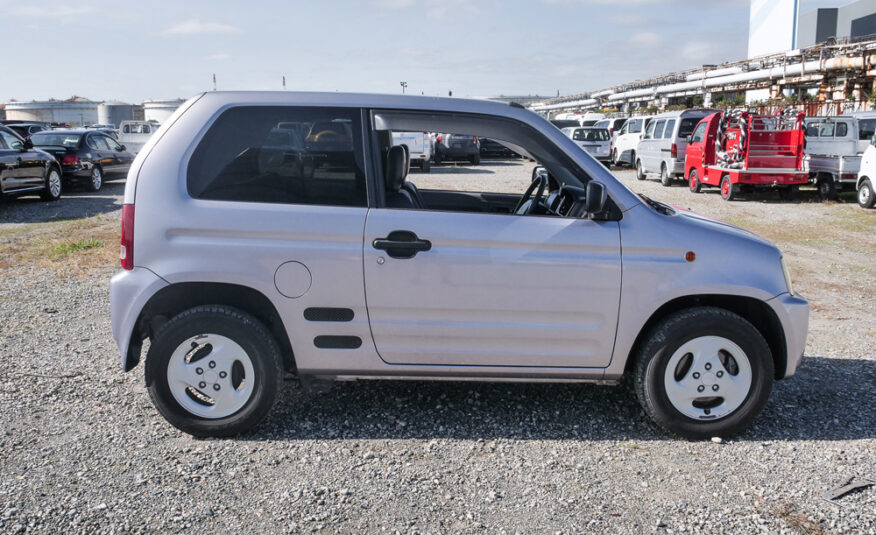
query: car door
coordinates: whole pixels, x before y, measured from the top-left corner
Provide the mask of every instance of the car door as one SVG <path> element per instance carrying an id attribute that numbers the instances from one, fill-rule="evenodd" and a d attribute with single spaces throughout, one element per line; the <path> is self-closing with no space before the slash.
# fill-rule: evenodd
<path id="1" fill-rule="evenodd" d="M 25 189 L 34 189 L 42 186 L 44 181 L 45 167 L 45 161 L 35 149 L 31 148 L 27 149 L 24 140 L 9 131 L 0 129 L 0 137 L 3 141 L 2 171 L 3 191 L 8 192 Z"/>
<path id="2" fill-rule="evenodd" d="M 130 168 L 134 158 L 133 154 L 122 148 L 122 145 L 115 140 L 108 136 L 104 135 L 100 136 L 108 147 L 110 152 L 113 156 L 114 160 L 114 172 L 126 174 Z"/>
<path id="3" fill-rule="evenodd" d="M 642 162 L 643 169 L 648 173 L 649 167 L 649 162 L 652 158 L 651 154 L 653 151 L 656 141 L 653 137 L 655 132 L 656 122 L 652 121 L 647 127 L 642 137 L 637 145 L 636 152 L 636 159 Z"/>
<path id="4" fill-rule="evenodd" d="M 604 367 L 610 363 L 616 330 L 621 278 L 619 227 L 617 222 L 547 216 L 379 207 L 370 209 L 364 231 L 364 272 L 366 301 L 373 340 L 381 359 L 390 364 L 447 366 L 524 367 Z M 526 144 L 514 142 L 528 151 Z"/>
<path id="5" fill-rule="evenodd" d="M 685 153 L 685 176 L 689 178 L 688 174 L 691 169 L 695 169 L 701 180 L 704 175 L 703 168 L 703 156 L 705 147 L 707 122 L 700 122 L 691 137 L 691 141 L 687 146 Z"/>

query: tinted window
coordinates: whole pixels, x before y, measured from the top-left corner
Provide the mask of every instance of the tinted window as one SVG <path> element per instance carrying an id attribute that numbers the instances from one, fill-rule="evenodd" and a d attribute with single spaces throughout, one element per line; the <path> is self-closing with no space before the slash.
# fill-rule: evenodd
<path id="1" fill-rule="evenodd" d="M 675 119 L 667 121 L 664 132 L 663 138 L 670 138 L 672 137 L 675 126 Z"/>
<path id="2" fill-rule="evenodd" d="M 35 146 L 61 146 L 69 148 L 76 148 L 79 144 L 81 135 L 77 134 L 59 134 L 48 132 L 41 132 L 33 135 L 31 139 Z"/>
<path id="3" fill-rule="evenodd" d="M 868 140 L 872 138 L 876 132 L 876 119 L 863 119 L 859 121 L 859 139 L 864 140 Z"/>
<path id="4" fill-rule="evenodd" d="M 102 136 L 92 135 L 88 137 L 86 141 L 89 147 L 94 150 L 109 150 L 109 148 L 104 140 Z"/>
<path id="5" fill-rule="evenodd" d="M 579 141 L 608 141 L 610 137 L 607 129 L 599 128 L 587 128 L 577 129 L 574 133 L 573 139 Z"/>
<path id="6" fill-rule="evenodd" d="M 805 133 L 806 137 L 818 137 L 819 135 L 820 123 L 807 123 L 806 126 Z"/>
<path id="7" fill-rule="evenodd" d="M 640 133 L 642 129 L 642 119 L 637 119 L 635 120 L 631 120 L 628 124 L 628 133 Z"/>
<path id="8" fill-rule="evenodd" d="M 835 135 L 837 137 L 843 137 L 847 136 L 848 132 L 848 128 L 847 123 L 843 122 L 838 122 L 840 123 L 837 123 Z"/>
<path id="9" fill-rule="evenodd" d="M 699 142 L 703 141 L 708 123 L 702 123 L 697 127 L 692 136 L 692 142 Z"/>
<path id="10" fill-rule="evenodd" d="M 5 144 L 5 148 L 16 150 L 23 148 L 23 144 L 19 138 L 12 134 L 3 130 L 0 130 L 0 136 Z"/>
<path id="11" fill-rule="evenodd" d="M 106 143 L 110 150 L 115 151 L 121 151 L 121 145 L 113 139 L 109 137 L 102 136 L 102 140 Z"/>
<path id="12" fill-rule="evenodd" d="M 664 120 L 660 120 L 655 123 L 657 125 L 656 126 L 654 130 L 653 137 L 654 139 L 658 139 L 662 138 L 663 130 L 664 130 L 665 122 Z"/>
<path id="13" fill-rule="evenodd" d="M 819 137 L 833 137 L 836 124 L 832 122 L 828 121 L 829 122 L 822 123 L 819 132 Z"/>
<path id="14" fill-rule="evenodd" d="M 196 198 L 257 202 L 354 206 L 367 205 L 360 118 L 358 110 L 334 108 L 279 107 L 236 107 L 225 111 L 210 128 L 194 152 L 188 167 L 187 185 L 190 194 Z M 303 140 L 297 133 L 304 132 Z"/>
<path id="15" fill-rule="evenodd" d="M 690 135 L 693 131 L 695 127 L 704 116 L 697 117 L 683 118 L 680 123 L 679 128 L 678 136 L 684 138 Z"/>

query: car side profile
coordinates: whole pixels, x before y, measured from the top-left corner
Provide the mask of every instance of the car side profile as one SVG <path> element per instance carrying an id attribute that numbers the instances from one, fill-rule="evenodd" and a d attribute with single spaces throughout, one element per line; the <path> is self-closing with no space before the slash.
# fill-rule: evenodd
<path id="1" fill-rule="evenodd" d="M 61 165 L 64 181 L 70 183 L 84 183 L 90 191 L 100 191 L 106 179 L 123 177 L 131 167 L 134 157 L 126 148 L 111 137 L 100 130 L 86 129 L 61 129 L 35 133 L 30 139 L 35 146 L 53 155 Z"/>
<path id="2" fill-rule="evenodd" d="M 52 155 L 35 148 L 29 139 L 25 140 L 10 128 L 0 125 L 0 197 L 16 197 L 25 195 L 38 194 L 44 201 L 51 201 L 58 200 L 61 196 L 62 186 L 60 165 L 56 162 Z"/>
<path id="3" fill-rule="evenodd" d="M 628 375 L 644 410 L 661 428 L 684 437 L 701 438 L 742 432 L 766 405 L 774 381 L 792 376 L 802 361 L 808 325 L 808 303 L 794 292 L 779 249 L 747 231 L 637 195 L 551 123 L 518 105 L 478 100 L 362 94 L 274 92 L 208 92 L 186 101 L 142 149 L 129 172 L 122 211 L 121 266 L 110 285 L 112 325 L 124 371 L 137 366 L 146 340 L 145 383 L 156 409 L 174 426 L 196 436 L 228 436 L 251 430 L 269 413 L 287 371 L 307 380 L 352 380 L 373 378 L 616 383 Z M 462 191 L 418 187 L 409 180 L 410 156 L 403 146 L 394 146 L 392 133 L 422 131 L 491 138 L 535 162 L 526 191 Z M 301 150 L 313 169 L 280 173 L 260 167 L 262 149 L 280 125 L 301 131 Z"/>
<path id="4" fill-rule="evenodd" d="M 685 153 L 689 137 L 700 120 L 716 111 L 708 109 L 688 109 L 680 111 L 670 111 L 654 116 L 645 129 L 641 138 L 637 145 L 635 157 L 636 175 L 639 180 L 644 180 L 650 174 L 658 174 L 663 186 L 670 186 L 675 178 L 685 177 Z"/>

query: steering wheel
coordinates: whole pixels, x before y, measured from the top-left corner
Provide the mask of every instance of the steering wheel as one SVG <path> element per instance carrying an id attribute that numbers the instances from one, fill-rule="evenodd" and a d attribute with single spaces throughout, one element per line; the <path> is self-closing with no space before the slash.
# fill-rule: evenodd
<path id="1" fill-rule="evenodd" d="M 340 137 L 338 133 L 332 130 L 323 130 L 315 135 L 313 138 L 315 142 L 328 141 L 332 141 L 336 140 Z M 329 139 L 323 139 L 327 137 Z"/>
<path id="2" fill-rule="evenodd" d="M 548 184 L 548 177 L 546 173 L 543 174 L 538 172 L 538 168 L 534 168 L 532 181 L 523 195 L 515 208 L 514 213 L 520 215 L 526 215 L 534 212 Z M 532 197 L 532 201 L 525 211 L 521 213 L 521 210 Z M 537 192 L 533 195 L 537 187 Z"/>

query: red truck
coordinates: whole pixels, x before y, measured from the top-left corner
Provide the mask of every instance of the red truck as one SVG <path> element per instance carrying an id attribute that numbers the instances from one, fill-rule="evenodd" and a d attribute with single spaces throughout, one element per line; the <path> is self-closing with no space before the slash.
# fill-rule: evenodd
<path id="1" fill-rule="evenodd" d="M 759 115 L 739 110 L 728 110 L 706 116 L 698 123 L 691 136 L 685 154 L 686 177 L 691 191 L 697 193 L 705 186 L 719 187 L 724 200 L 732 200 L 740 191 L 758 188 L 777 188 L 781 197 L 790 198 L 795 195 L 800 185 L 808 183 L 809 175 L 803 168 L 805 130 L 803 113 L 790 110 L 774 115 Z"/>

